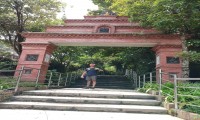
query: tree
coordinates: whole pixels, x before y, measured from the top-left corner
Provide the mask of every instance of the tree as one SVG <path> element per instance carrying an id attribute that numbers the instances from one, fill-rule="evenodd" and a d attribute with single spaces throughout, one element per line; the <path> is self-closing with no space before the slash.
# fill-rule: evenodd
<path id="1" fill-rule="evenodd" d="M 170 33 L 175 33 L 179 34 L 182 42 L 182 46 L 183 54 L 186 53 L 188 53 L 188 49 L 186 45 L 186 40 L 188 35 L 198 34 L 196 32 L 199 30 L 200 26 L 199 22 L 200 20 L 200 1 L 198 0 L 191 0 L 193 1 L 187 0 L 175 0 L 177 1 L 171 0 L 156 0 L 154 4 L 154 6 L 153 13 L 148 16 L 149 21 L 151 22 L 153 26 L 160 30 Z M 182 61 L 182 77 L 189 77 L 189 62 L 188 58 L 183 58 Z"/>
<path id="2" fill-rule="evenodd" d="M 151 52 L 149 48 L 143 48 L 123 47 L 70 47 L 60 46 L 52 55 L 52 60 L 50 64 L 50 68 L 48 69 L 55 69 L 60 72 L 73 71 L 75 67 L 76 68 L 87 68 L 90 63 L 94 63 L 100 68 L 104 69 L 109 74 L 117 71 L 118 70 L 123 70 L 127 68 L 132 69 L 137 72 L 140 73 L 144 73 L 150 71 L 152 71 L 155 67 L 155 56 L 152 51 Z"/>
<path id="3" fill-rule="evenodd" d="M 113 1 L 113 3 L 111 6 L 112 10 L 118 13 L 123 13 L 123 11 L 125 11 L 124 15 L 129 15 L 132 21 L 136 21 L 141 23 L 141 25 L 146 26 L 150 26 L 162 31 L 165 33 L 174 34 L 179 34 L 182 41 L 182 46 L 183 54 L 188 54 L 188 50 L 186 44 L 186 40 L 188 36 L 198 36 L 200 32 L 199 30 L 200 28 L 200 22 L 199 24 L 200 18 L 200 1 L 198 0 L 175 0 L 177 1 L 171 0 L 115 0 L 117 1 Z M 183 70 L 182 68 L 183 73 L 182 77 L 188 77 L 189 75 L 189 65 L 188 58 L 183 58 L 182 65 Z M 124 6 L 123 7 L 122 9 L 117 8 L 120 6 Z M 106 1 L 110 1 L 112 0 L 108 0 Z"/>
<path id="4" fill-rule="evenodd" d="M 155 58 L 155 56 L 153 52 L 148 48 L 143 48 L 125 47 L 91 47 L 85 49 L 85 55 L 84 59 L 80 59 L 80 60 L 85 62 L 88 64 L 87 60 L 92 60 L 92 62 L 94 62 L 105 69 L 113 66 L 116 70 L 120 70 L 128 68 L 130 69 L 134 69 L 135 71 L 139 73 L 143 73 L 148 71 L 152 71 L 155 67 L 155 62 L 154 64 Z"/>
<path id="5" fill-rule="evenodd" d="M 92 0 L 92 1 L 96 6 L 97 4 L 99 9 L 97 10 L 88 10 L 88 15 L 115 15 L 115 13 L 111 11 L 109 7 L 111 6 L 112 2 L 111 1 L 103 0 Z"/>
<path id="6" fill-rule="evenodd" d="M 11 50 L 10 49 L 7 45 L 5 45 L 7 44 L 2 41 L 0 41 L 0 56 L 5 56 L 10 55 Z"/>
<path id="7" fill-rule="evenodd" d="M 54 20 L 56 20 L 56 13 L 61 11 L 62 3 L 55 0 L 5 0 L 1 0 L 0 3 L 0 36 L 3 36 L 6 41 L 11 45 L 16 52 L 20 55 L 20 54 L 22 50 L 20 43 L 24 41 L 25 40 L 21 34 L 22 32 L 29 31 L 40 31 L 44 30 L 44 26 L 55 23 Z"/>
<path id="8" fill-rule="evenodd" d="M 54 51 L 52 55 L 52 59 L 50 64 L 50 68 L 48 69 L 57 69 L 58 72 L 64 72 L 68 71 L 70 67 L 73 63 L 77 63 L 78 60 L 82 51 L 80 47 L 72 47 L 66 46 L 68 47 L 64 46 L 59 46 L 61 47 L 58 47 L 56 51 Z"/>

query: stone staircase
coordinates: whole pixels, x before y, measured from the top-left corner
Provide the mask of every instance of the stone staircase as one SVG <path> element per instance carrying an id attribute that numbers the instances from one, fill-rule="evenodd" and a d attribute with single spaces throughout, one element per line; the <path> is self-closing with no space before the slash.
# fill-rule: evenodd
<path id="1" fill-rule="evenodd" d="M 128 77 L 116 75 L 99 75 L 97 78 L 97 82 L 96 87 L 99 88 L 114 89 L 133 89 L 133 87 L 131 81 L 126 78 Z M 70 87 L 75 88 L 82 88 L 86 86 L 86 80 L 82 79 L 79 79 L 75 81 L 75 84 L 71 84 L 73 85 Z"/>
<path id="2" fill-rule="evenodd" d="M 97 88 L 93 89 L 74 88 L 52 89 L 44 90 L 40 90 L 24 91 L 21 95 L 15 96 L 14 95 L 10 101 L 0 103 L 0 109 L 31 109 L 50 110 L 73 111 L 79 111 L 102 112 L 107 112 L 134 113 L 157 114 L 167 114 L 167 110 L 165 108 L 161 107 L 160 106 L 160 102 L 156 100 L 154 96 L 148 94 L 142 93 L 132 90 L 127 90 L 128 86 L 124 87 L 127 89 L 111 89 L 111 86 L 105 86 L 109 88 L 110 89 L 103 88 L 99 88 L 101 87 L 99 86 L 104 87 L 103 81 Z M 115 83 L 119 83 L 114 86 L 116 87 L 123 84 L 119 82 Z M 114 81 L 115 78 L 111 79 Z M 108 83 L 106 80 L 106 84 Z"/>

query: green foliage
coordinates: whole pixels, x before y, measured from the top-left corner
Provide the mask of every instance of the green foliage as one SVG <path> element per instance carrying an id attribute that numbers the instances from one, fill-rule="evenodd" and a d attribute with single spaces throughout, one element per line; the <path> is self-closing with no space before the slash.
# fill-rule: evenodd
<path id="1" fill-rule="evenodd" d="M 200 47 L 200 39 L 191 39 L 189 40 L 188 40 L 186 44 L 187 44 L 188 47 L 193 47 L 190 49 L 195 48 L 193 49 L 198 48 Z M 198 50 L 200 51 L 199 48 Z"/>
<path id="2" fill-rule="evenodd" d="M 0 90 L 2 90 L 13 89 L 11 90 L 15 89 L 17 83 L 16 79 L 12 78 L 10 78 L 0 77 Z M 36 83 L 34 82 L 20 82 L 19 85 L 19 87 L 35 87 L 36 85 Z M 42 87 L 47 85 L 42 84 L 38 84 L 37 88 L 38 87 Z"/>
<path id="3" fill-rule="evenodd" d="M 92 0 L 92 2 L 96 5 L 97 5 L 101 8 L 109 8 L 107 7 L 111 6 L 111 1 L 103 0 Z"/>
<path id="4" fill-rule="evenodd" d="M 105 69 L 107 71 L 112 72 L 110 73 L 115 73 L 116 71 L 116 70 L 115 66 L 105 66 L 104 70 Z"/>
<path id="5" fill-rule="evenodd" d="M 80 55 L 82 52 L 81 48 L 79 47 L 72 47 L 66 46 L 68 47 L 64 46 L 66 47 L 58 47 L 56 51 L 53 52 L 52 57 L 52 61 L 51 61 L 49 69 L 51 69 L 49 70 L 55 69 L 59 72 L 63 72 L 63 73 L 67 71 L 71 66 L 72 65 L 77 62 L 75 61 L 78 60 Z"/>
<path id="6" fill-rule="evenodd" d="M 22 32 L 29 31 L 43 31 L 47 25 L 57 24 L 61 22 L 60 21 L 56 19 L 56 14 L 61 11 L 62 6 L 61 2 L 59 2 L 56 0 L 33 0 L 35 1 L 29 0 L 1 0 L 0 3 L 0 36 L 4 36 L 5 38 L 4 40 L 8 41 L 9 43 L 18 54 L 20 54 L 22 50 L 20 43 L 24 41 L 25 40 L 21 34 Z"/>
<path id="7" fill-rule="evenodd" d="M 199 101 L 200 91 L 200 83 L 183 82 L 178 84 L 178 96 L 179 108 L 184 109 L 184 110 L 196 113 L 200 113 L 199 109 L 200 105 L 200 99 Z M 169 82 L 162 84 L 162 95 L 165 96 L 165 100 L 169 102 L 174 102 L 174 84 Z M 148 92 L 150 90 L 154 90 L 158 91 L 158 84 L 154 83 L 153 84 L 147 83 L 146 83 L 144 87 L 139 89 L 139 91 L 144 92 Z M 197 88 L 192 88 L 192 87 L 196 87 Z M 167 86 L 169 88 L 166 88 Z M 166 87 L 164 87 L 165 85 Z"/>
<path id="8" fill-rule="evenodd" d="M 100 15 L 105 11 L 103 10 L 88 10 L 88 11 L 87 15 L 90 16 L 96 16 Z"/>
<path id="9" fill-rule="evenodd" d="M 104 0 L 92 0 L 92 2 L 96 5 L 98 5 L 99 10 L 88 10 L 88 15 L 113 15 L 116 14 L 112 12 L 109 7 L 111 6 L 112 1 Z"/>
<path id="10" fill-rule="evenodd" d="M 200 25 L 198 25 L 198 21 L 200 20 L 200 16 L 199 14 L 200 12 L 198 7 L 200 6 L 199 0 L 195 0 L 188 2 L 188 0 L 175 0 L 177 1 L 171 0 L 156 0 L 154 3 L 153 7 L 153 11 L 149 16 L 148 14 L 148 19 L 152 24 L 153 22 L 153 26 L 163 31 L 170 33 L 178 33 L 183 34 L 190 33 L 196 30 Z"/>
<path id="11" fill-rule="evenodd" d="M 200 5 L 200 1 L 198 0 L 175 0 L 177 1 L 171 0 L 105 0 L 112 3 L 110 7 L 111 9 L 119 15 L 128 15 L 131 21 L 135 22 L 139 22 L 142 26 L 153 27 L 165 33 L 172 33 L 179 34 L 182 39 L 181 39 L 183 44 L 182 45 L 183 51 L 187 51 L 187 48 L 185 47 L 186 35 L 190 34 L 190 36 L 197 38 L 199 38 L 200 30 L 199 32 L 200 26 L 200 8 L 199 10 Z M 191 52 L 186 54 L 184 52 L 182 56 L 184 60 L 185 59 L 189 57 L 191 61 L 198 61 L 199 59 L 199 53 Z M 194 44 L 190 43 L 190 45 L 199 46 L 199 41 Z M 197 49 L 193 50 L 197 52 Z"/>
<path id="12" fill-rule="evenodd" d="M 10 50 L 10 47 L 7 43 L 7 42 L 0 39 L 0 55 L 3 56 L 7 56 L 11 54 L 12 50 L 11 48 Z M 3 37 L 2 38 L 3 40 Z"/>
<path id="13" fill-rule="evenodd" d="M 90 63 L 95 63 L 97 68 L 98 67 L 102 69 L 107 70 L 109 71 L 107 72 L 116 72 L 116 71 L 128 68 L 140 73 L 150 71 L 155 68 L 155 57 L 154 53 L 149 49 L 151 48 L 141 48 L 121 47 L 123 48 L 117 47 L 60 47 L 53 53 L 52 58 L 52 60 L 50 66 L 50 70 L 55 69 L 59 72 L 73 71 L 73 69 L 85 68 L 89 66 Z"/>
<path id="14" fill-rule="evenodd" d="M 190 51 L 186 52 L 183 52 L 178 55 L 181 56 L 181 57 L 189 59 L 191 62 L 199 62 L 200 60 L 200 52 L 194 51 Z"/>
<path id="15" fill-rule="evenodd" d="M 7 78 L 3 77 L 0 77 L 0 90 L 9 89 L 15 87 L 16 83 L 16 80 L 12 78 L 6 77 Z"/>
<path id="16" fill-rule="evenodd" d="M 188 52 L 180 53 L 180 57 L 181 56 L 188 59 L 192 62 L 199 62 L 200 60 L 200 37 L 199 39 L 197 35 L 196 38 L 197 39 L 191 39 L 187 41 L 186 45 L 188 46 L 189 50 Z"/>
<path id="17" fill-rule="evenodd" d="M 195 106 L 186 105 L 182 108 L 186 111 L 200 114 L 200 110 L 199 107 Z M 199 101 L 195 101 L 194 103 L 198 103 L 198 105 L 200 105 Z"/>
<path id="18" fill-rule="evenodd" d="M 119 15 L 127 15 L 130 17 L 132 21 L 136 21 L 141 23 L 143 25 L 149 26 L 149 25 L 167 33 L 182 33 L 180 34 L 187 33 L 192 33 L 196 34 L 200 27 L 199 20 L 200 22 L 200 11 L 199 9 L 200 5 L 200 1 L 198 0 L 191 0 L 193 1 L 187 0 L 175 0 L 177 1 L 171 0 L 106 0 L 112 2 L 111 7 L 109 7 Z"/>
<path id="19" fill-rule="evenodd" d="M 0 58 L 0 70 L 14 70 L 16 68 L 17 62 L 12 60 L 9 58 L 5 58 L 7 57 L 3 58 Z"/>
<path id="20" fill-rule="evenodd" d="M 138 91 L 143 92 L 150 92 L 148 91 L 153 90 L 158 91 L 159 87 L 159 85 L 157 84 L 153 84 L 149 82 L 145 83 L 145 86 L 141 88 L 138 89 Z"/>
<path id="21" fill-rule="evenodd" d="M 162 85 L 162 90 L 161 94 L 164 96 L 166 96 L 165 101 L 172 102 L 173 102 L 174 98 L 174 91 L 173 87 L 174 89 L 174 84 L 170 82 L 167 82 Z"/>
<path id="22" fill-rule="evenodd" d="M 19 87 L 23 87 L 21 88 L 26 87 L 36 87 L 36 83 L 34 82 L 20 82 Z M 47 86 L 43 84 L 42 84 L 38 84 L 37 88 L 38 87 Z"/>

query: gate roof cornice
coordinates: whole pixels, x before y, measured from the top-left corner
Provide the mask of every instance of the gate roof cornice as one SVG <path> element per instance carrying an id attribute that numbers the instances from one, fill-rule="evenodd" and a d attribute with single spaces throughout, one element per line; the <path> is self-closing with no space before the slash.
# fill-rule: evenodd
<path id="1" fill-rule="evenodd" d="M 87 38 L 96 38 L 100 37 L 109 38 L 111 37 L 114 38 L 118 37 L 117 38 L 123 37 L 124 38 L 136 38 L 134 37 L 141 38 L 156 38 L 154 39 L 160 38 L 164 38 L 162 39 L 169 38 L 175 38 L 179 39 L 180 38 L 178 34 L 169 34 L 165 35 L 167 34 L 153 33 L 124 33 L 125 34 L 121 33 L 120 34 L 118 33 L 109 34 L 99 33 L 91 33 L 93 34 L 89 33 L 88 34 L 86 33 L 55 33 L 39 32 L 29 32 L 25 33 L 22 33 L 22 36 L 28 38 L 49 38 L 47 37 L 56 38 L 80 38 L 78 37 L 84 38 L 82 37 Z"/>

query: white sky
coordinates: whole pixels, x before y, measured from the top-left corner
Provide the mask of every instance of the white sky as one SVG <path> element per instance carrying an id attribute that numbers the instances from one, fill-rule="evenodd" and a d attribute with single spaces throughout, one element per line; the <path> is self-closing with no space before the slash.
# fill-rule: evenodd
<path id="1" fill-rule="evenodd" d="M 83 16 L 87 15 L 87 10 L 89 9 L 93 10 L 97 10 L 98 8 L 98 6 L 94 5 L 92 1 L 90 0 L 60 0 L 63 2 L 67 4 L 65 11 L 65 12 L 67 19 L 83 19 Z"/>

